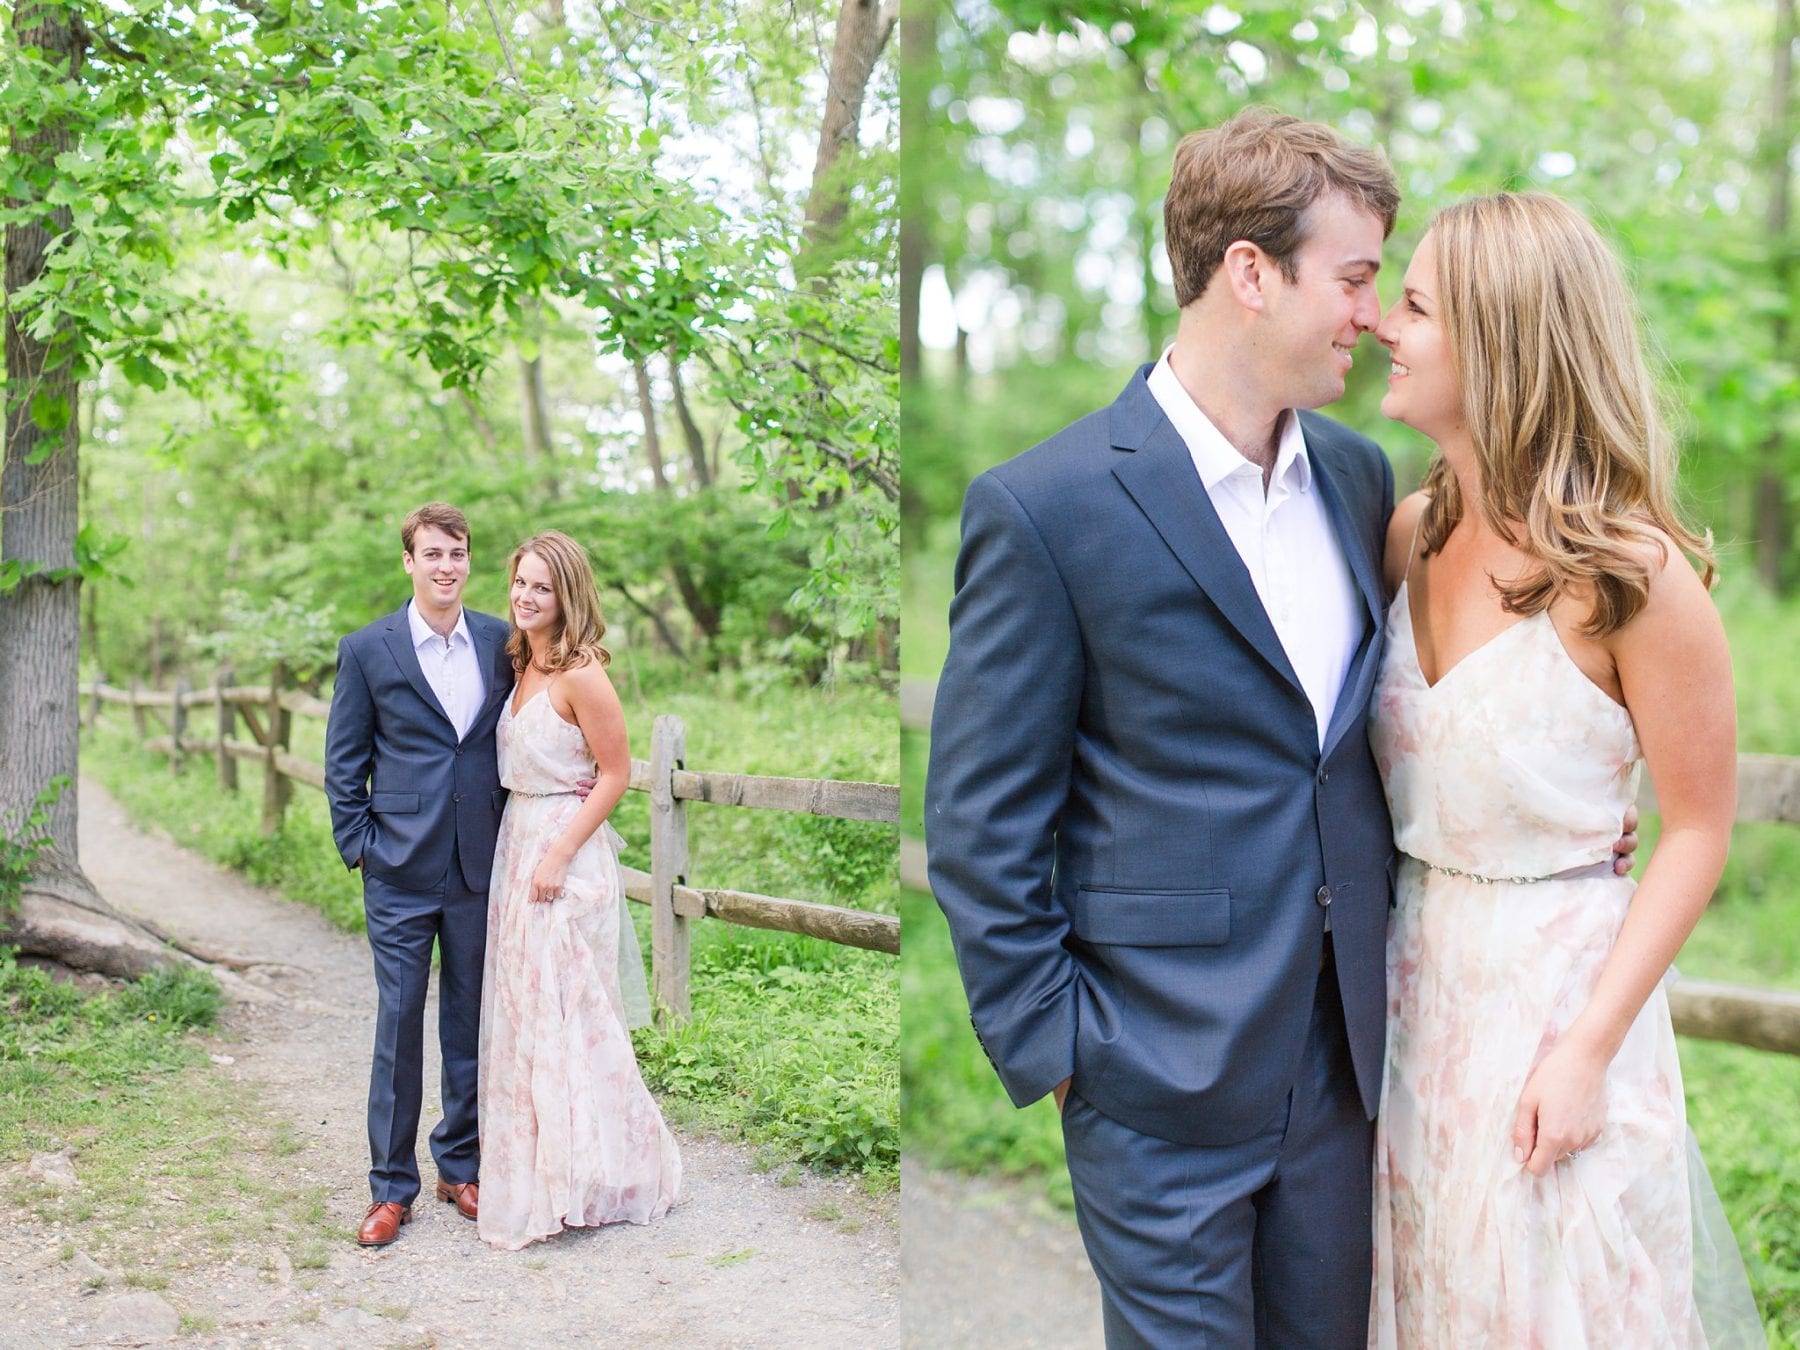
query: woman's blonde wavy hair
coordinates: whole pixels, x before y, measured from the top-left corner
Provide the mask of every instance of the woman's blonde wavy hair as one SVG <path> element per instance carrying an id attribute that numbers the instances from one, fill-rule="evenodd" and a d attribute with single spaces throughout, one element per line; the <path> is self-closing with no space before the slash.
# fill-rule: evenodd
<path id="1" fill-rule="evenodd" d="M 549 571 L 561 622 L 540 668 L 553 673 L 576 668 L 596 660 L 602 667 L 610 663 L 610 654 L 601 643 L 606 627 L 591 565 L 583 547 L 567 535 L 553 529 L 534 536 L 515 548 L 509 563 L 509 596 L 522 558 L 531 553 L 541 559 Z M 509 603 L 509 633 L 506 650 L 515 672 L 522 673 L 531 662 L 531 651 L 525 635 L 512 620 Z"/>
<path id="2" fill-rule="evenodd" d="M 1676 448 L 1640 336 L 1639 316 L 1620 263 L 1587 219 L 1567 203 L 1544 193 L 1501 193 L 1460 202 L 1438 213 L 1431 225 L 1443 322 L 1461 385 L 1464 416 L 1472 439 L 1487 523 L 1542 564 L 1537 574 L 1499 588 L 1506 611 L 1530 616 L 1572 592 L 1592 601 L 1584 633 L 1601 638 L 1628 623 L 1647 601 L 1651 571 L 1644 544 L 1664 554 L 1659 529 L 1695 558 L 1709 587 L 1716 573 L 1710 532 L 1697 533 L 1683 522 L 1675 503 Z M 1455 475 L 1439 454 L 1428 471 L 1422 489 L 1431 496 L 1420 526 L 1426 554 L 1439 551 L 1464 510 Z"/>

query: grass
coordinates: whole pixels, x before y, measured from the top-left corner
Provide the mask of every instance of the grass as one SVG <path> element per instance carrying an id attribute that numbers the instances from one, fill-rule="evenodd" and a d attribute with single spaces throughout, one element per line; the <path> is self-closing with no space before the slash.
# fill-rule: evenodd
<path id="1" fill-rule="evenodd" d="M 856 1173 L 878 1194 L 898 1184 L 898 961 L 887 955 L 707 920 L 692 924 L 692 1022 L 668 1033 L 646 1028 L 634 1034 L 643 1071 L 675 1124 L 738 1136 L 815 1168 Z M 806 691 L 750 675 L 703 678 L 622 655 L 612 672 L 626 709 L 634 756 L 647 759 L 654 716 L 675 713 L 686 725 L 688 767 L 775 775 L 894 782 L 899 770 L 892 696 L 866 687 Z M 111 715 L 83 733 L 83 766 L 111 791 L 134 821 L 162 828 L 178 842 L 298 902 L 314 905 L 346 932 L 363 930 L 360 885 L 336 857 L 323 793 L 297 785 L 278 836 L 262 838 L 259 782 L 245 765 L 237 795 L 220 789 L 210 757 L 194 757 L 182 774 L 171 773 L 166 757 L 143 753 L 126 717 Z M 893 913 L 898 910 L 897 828 L 889 825 L 695 804 L 689 808 L 689 882 Z M 625 861 L 648 870 L 648 795 L 631 791 L 615 810 L 612 822 L 627 841 Z M 323 757 L 323 724 L 296 717 L 292 752 L 316 762 Z M 650 951 L 648 911 L 631 905 L 643 950 Z"/>
<path id="2" fill-rule="evenodd" d="M 900 899 L 907 955 L 903 972 L 903 1146 L 908 1155 L 956 1170 L 1020 1177 L 1064 1209 L 1072 1206 L 1057 1115 L 1048 1099 L 1020 1112 L 1008 1102 L 969 1027 L 947 927 L 930 895 L 908 891 Z M 1772 1346 L 1800 1347 L 1800 1112 L 1800 1058 L 1684 1038 L 1680 1044 L 1690 1121 L 1742 1250 Z M 1800 829 L 1792 824 L 1745 824 L 1734 829 L 1732 852 L 1715 898 L 1678 959 L 1678 970 L 1692 978 L 1800 990 Z M 1738 579 L 1720 589 L 1718 600 L 1732 646 L 1738 700 L 1740 748 L 1746 753 L 1800 754 L 1800 684 L 1792 658 L 1792 635 L 1800 629 L 1800 598 L 1778 602 Z M 908 555 L 908 575 L 944 588 L 934 600 L 909 593 L 906 614 L 908 644 L 923 626 L 923 648 L 941 647 L 941 601 L 948 598 L 948 561 Z M 927 737 L 909 733 L 903 739 L 903 829 L 920 833 Z M 1644 822 L 1641 858 L 1654 848 L 1657 822 Z M 908 665 L 908 674 L 930 677 L 936 670 Z"/>
<path id="3" fill-rule="evenodd" d="M 6 1198 L 44 1223 L 63 1227 L 65 1261 L 81 1251 L 118 1270 L 127 1287 L 166 1290 L 172 1271 L 230 1253 L 246 1233 L 297 1246 L 321 1240 L 324 1214 L 322 1189 L 268 1188 L 245 1168 L 250 1154 L 275 1151 L 244 1092 L 219 1078 L 193 1034 L 211 1025 L 220 1001 L 211 978 L 190 968 L 156 973 L 111 992 L 87 995 L 0 951 L 0 1160 L 17 1161 L 41 1152 L 70 1151 L 80 1184 L 67 1190 L 19 1174 Z M 187 1237 L 173 1245 L 167 1235 L 178 1227 Z"/>

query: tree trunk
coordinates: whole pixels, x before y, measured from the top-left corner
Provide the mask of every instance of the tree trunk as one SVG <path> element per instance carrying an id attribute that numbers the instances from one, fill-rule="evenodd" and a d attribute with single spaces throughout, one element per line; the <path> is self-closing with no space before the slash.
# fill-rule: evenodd
<path id="1" fill-rule="evenodd" d="M 1775 359 L 1787 360 L 1792 332 L 1789 310 L 1793 303 L 1790 222 L 1793 56 L 1796 28 L 1794 0 L 1777 0 L 1770 115 L 1763 157 L 1769 173 L 1767 233 L 1776 290 L 1783 300 L 1772 317 Z M 1767 587 L 1779 594 L 1783 590 L 1792 525 L 1786 502 L 1784 437 L 1778 425 L 1772 425 L 1761 449 L 1757 475 L 1755 532 L 1757 572 Z"/>
<path id="2" fill-rule="evenodd" d="M 68 207 L 44 208 L 40 218 L 11 224 L 5 230 L 5 357 L 7 376 L 4 461 L 0 471 L 0 561 L 35 570 L 0 597 L 0 819 L 15 828 L 51 778 L 77 774 L 79 583 L 72 573 L 79 501 L 77 388 L 68 354 L 20 329 L 11 298 L 41 277 L 50 240 L 72 229 Z M 50 59 L 66 60 L 68 80 L 78 79 L 83 55 L 70 12 L 54 4 L 21 3 L 12 8 L 15 45 L 40 48 Z M 52 174 L 55 157 L 75 148 L 67 125 L 51 121 L 29 135 L 14 131 L 10 139 L 17 183 L 41 168 Z M 72 860 L 76 852 L 77 807 L 73 791 L 65 793 L 50 815 L 49 834 L 54 847 Z M 32 202 L 11 200 L 9 207 L 29 207 Z"/>
<path id="3" fill-rule="evenodd" d="M 679 360 L 672 353 L 668 358 L 674 405 L 683 434 L 696 483 L 702 487 L 710 487 L 714 479 L 708 463 L 706 446 L 700 429 L 693 416 L 685 395 Z"/>
<path id="4" fill-rule="evenodd" d="M 684 606 L 707 644 L 710 664 L 713 659 L 711 645 L 719 635 L 722 617 L 719 607 L 708 601 L 695 580 L 692 571 L 684 561 L 675 561 L 670 564 L 670 573 Z"/>
<path id="5" fill-rule="evenodd" d="M 155 968 L 171 964 L 198 964 L 193 958 L 170 945 L 164 935 L 117 912 L 97 894 L 75 861 L 58 850 L 40 857 L 40 865 L 25 884 L 17 913 L 0 932 L 0 940 L 23 956 L 49 957 L 65 966 L 125 978 L 137 978 Z M 72 804 L 76 793 L 71 788 L 63 797 Z"/>
<path id="6" fill-rule="evenodd" d="M 644 428 L 644 450 L 652 473 L 654 485 L 659 492 L 669 492 L 671 487 L 666 474 L 646 363 L 641 359 L 632 361 L 640 410 Z"/>
<path id="7" fill-rule="evenodd" d="M 650 606 L 631 593 L 629 589 L 621 583 L 613 580 L 612 585 L 633 609 L 643 615 L 651 622 L 660 638 L 677 659 L 685 662 L 687 656 L 684 646 L 673 632 L 661 610 Z"/>
<path id="8" fill-rule="evenodd" d="M 849 206 L 845 169 L 856 144 L 864 98 L 875 64 L 899 17 L 897 0 L 843 0 L 836 26 L 827 85 L 825 114 L 805 214 L 806 254 L 814 255 L 813 266 L 799 269 L 813 272 L 835 241 Z"/>
<path id="9" fill-rule="evenodd" d="M 39 216 L 6 227 L 4 278 L 7 300 L 4 349 L 7 376 L 4 461 L 0 471 L 0 561 L 31 570 L 0 594 L 0 829 L 18 830 L 42 789 L 59 776 L 73 782 L 78 773 L 80 588 L 73 566 L 79 515 L 78 391 L 69 354 L 19 328 L 11 298 L 42 275 L 49 241 L 73 226 L 68 208 L 44 208 Z M 24 884 L 16 913 L 0 917 L 0 942 L 77 968 L 130 977 L 183 958 L 151 931 L 115 912 L 81 872 L 77 850 L 77 793 L 70 787 L 50 810 L 44 846 Z M 11 8 L 12 41 L 66 62 L 66 79 L 79 79 L 84 53 L 70 9 L 51 3 L 20 3 Z M 15 182 L 28 181 L 40 166 L 53 181 L 56 156 L 76 148 L 67 124 L 47 121 L 30 134 L 13 131 L 10 140 Z"/>
<path id="10" fill-rule="evenodd" d="M 915 381 L 921 376 L 922 358 L 919 330 L 922 276 L 930 256 L 929 199 L 925 181 L 937 162 L 933 157 L 934 129 L 927 101 L 936 54 L 935 0 L 907 0 L 900 22 L 902 78 L 900 100 L 904 164 L 899 187 L 899 276 L 900 372 L 903 383 Z"/>
<path id="11" fill-rule="evenodd" d="M 557 475 L 555 471 L 541 356 L 527 360 L 520 354 L 520 380 L 523 420 L 528 453 L 540 469 L 542 485 L 549 499 L 555 501 L 560 495 Z"/>

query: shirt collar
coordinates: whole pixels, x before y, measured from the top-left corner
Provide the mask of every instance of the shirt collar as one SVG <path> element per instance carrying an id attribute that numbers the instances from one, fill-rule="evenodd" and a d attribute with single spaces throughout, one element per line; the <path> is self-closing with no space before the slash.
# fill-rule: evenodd
<path id="1" fill-rule="evenodd" d="M 1245 469 L 1257 469 L 1222 434 L 1182 386 L 1165 351 L 1148 376 L 1147 386 L 1189 451 L 1205 488 L 1209 492 L 1225 479 Z M 1312 472 L 1304 435 L 1297 413 L 1290 409 L 1284 416 L 1271 484 L 1282 483 L 1297 492 L 1310 492 Z"/>
<path id="2" fill-rule="evenodd" d="M 413 600 L 409 599 L 407 603 L 407 610 L 410 632 L 415 650 L 428 640 L 439 636 L 423 618 Z M 466 622 L 466 609 L 459 607 L 457 621 L 448 637 L 447 646 L 456 647 L 458 637 L 464 645 L 472 646 L 472 641 Z"/>

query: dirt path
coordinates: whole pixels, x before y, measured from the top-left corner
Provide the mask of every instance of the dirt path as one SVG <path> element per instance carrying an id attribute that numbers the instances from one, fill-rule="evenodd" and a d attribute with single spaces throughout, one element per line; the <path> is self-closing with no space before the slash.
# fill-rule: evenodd
<path id="1" fill-rule="evenodd" d="M 436 1116 L 435 1005 L 427 1010 L 426 1114 L 419 1148 L 427 1195 L 397 1244 L 365 1252 L 350 1239 L 366 1203 L 365 1097 L 375 998 L 366 942 L 332 929 L 317 913 L 271 895 L 158 837 L 137 832 L 105 791 L 84 779 L 80 791 L 82 860 L 91 878 L 114 903 L 210 950 L 262 962 L 248 977 L 279 995 L 275 1003 L 233 1005 L 212 1044 L 217 1067 L 289 1141 L 288 1156 L 245 1155 L 261 1184 L 322 1189 L 329 1233 L 315 1269 L 297 1270 L 276 1239 L 247 1235 L 227 1259 L 180 1270 L 161 1291 L 125 1289 L 68 1248 L 71 1236 L 13 1207 L 0 1207 L 0 1347 L 152 1344 L 179 1333 L 186 1344 L 264 1346 L 507 1346 L 627 1343 L 692 1347 L 890 1347 L 899 1341 L 899 1242 L 894 1200 L 871 1202 L 854 1186 L 798 1172 L 757 1172 L 748 1150 L 713 1138 L 683 1137 L 686 1202 L 656 1225 L 570 1232 L 516 1254 L 490 1251 L 451 1207 L 429 1201 L 432 1171 L 424 1137 Z"/>
<path id="2" fill-rule="evenodd" d="M 909 1350 L 938 1350 L 942 1347 L 975 1347 L 1011 1350 L 1097 1350 L 1103 1343 L 1099 1291 L 1072 1217 L 1052 1212 L 1045 1203 L 1016 1186 L 971 1179 L 902 1164 L 902 1200 L 904 1295 L 903 1345 Z"/>

